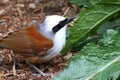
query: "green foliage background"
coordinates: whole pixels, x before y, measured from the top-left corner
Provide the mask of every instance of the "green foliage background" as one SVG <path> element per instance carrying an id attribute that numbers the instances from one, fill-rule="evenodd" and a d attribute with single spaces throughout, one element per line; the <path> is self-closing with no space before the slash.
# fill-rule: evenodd
<path id="1" fill-rule="evenodd" d="M 120 70 L 120 30 L 119 28 L 115 29 L 115 28 L 120 26 L 119 24 L 120 24 L 120 0 L 70 0 L 70 1 L 78 6 L 80 6 L 82 5 L 83 7 L 79 15 L 79 18 L 72 28 L 68 31 L 70 32 L 69 37 L 67 40 L 66 46 L 65 47 L 62 52 L 65 53 L 65 52 L 74 48 L 78 49 L 79 51 L 81 47 L 80 43 L 84 42 L 89 38 L 87 37 L 91 37 L 90 35 L 94 34 L 98 34 L 102 36 L 103 37 L 99 39 L 97 43 L 94 42 L 86 43 L 88 45 L 86 45 L 82 48 L 80 52 L 73 56 L 71 60 L 62 72 L 52 80 L 119 80 Z"/>
<path id="2" fill-rule="evenodd" d="M 73 28 L 70 29 L 70 32 L 71 34 L 67 41 L 65 48 L 63 49 L 63 53 L 64 53 L 68 50 L 72 48 L 72 47 L 77 45 L 80 41 L 82 41 L 91 34 L 95 32 L 97 28 L 99 28 L 100 25 L 107 20 L 111 18 L 120 11 L 120 1 L 118 0 L 113 0 L 115 1 L 111 0 L 107 1 L 108 0 L 88 0 L 92 3 L 90 4 L 95 4 L 88 7 L 84 7 L 80 13 L 79 15 L 79 19 L 77 21 L 74 25 Z M 79 3 L 78 1 L 77 3 Z"/>

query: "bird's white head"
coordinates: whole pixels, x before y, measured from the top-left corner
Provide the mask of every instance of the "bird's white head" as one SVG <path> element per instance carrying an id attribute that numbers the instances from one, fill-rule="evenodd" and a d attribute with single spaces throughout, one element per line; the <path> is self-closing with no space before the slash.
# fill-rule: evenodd
<path id="1" fill-rule="evenodd" d="M 55 15 L 51 15 L 53 16 L 46 16 L 46 17 L 43 23 L 39 25 L 39 27 L 40 33 L 41 33 L 48 38 L 52 40 L 53 40 L 55 35 L 57 34 L 55 33 L 54 35 L 53 28 L 58 24 L 60 24 L 58 23 L 66 18 L 61 16 Z M 65 33 L 66 24 L 64 28 L 63 26 L 64 30 L 65 31 L 61 30 L 57 32 L 59 32 L 63 31 L 61 32 Z"/>
<path id="2" fill-rule="evenodd" d="M 54 15 L 50 16 L 48 16 L 46 17 L 44 22 L 38 26 L 39 32 L 49 39 L 53 41 L 53 47 L 52 48 L 48 50 L 48 54 L 50 55 L 46 56 L 48 59 L 55 57 L 62 49 L 65 44 L 66 40 L 66 28 L 68 23 L 72 21 L 73 21 L 74 17 L 70 18 L 66 18 L 62 16 Z"/>

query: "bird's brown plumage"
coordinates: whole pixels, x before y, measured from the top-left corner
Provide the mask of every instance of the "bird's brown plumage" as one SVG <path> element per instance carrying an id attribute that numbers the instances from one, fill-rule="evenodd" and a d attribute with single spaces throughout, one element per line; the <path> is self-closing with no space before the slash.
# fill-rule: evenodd
<path id="1" fill-rule="evenodd" d="M 43 61 L 41 60 L 43 59 L 38 56 L 42 56 L 46 54 L 47 53 L 43 53 L 52 47 L 53 45 L 52 41 L 45 37 L 37 31 L 36 27 L 32 26 L 33 27 L 29 27 L 25 29 L 17 31 L 12 33 L 8 36 L 0 41 L 0 47 L 11 49 L 17 52 L 20 52 L 20 54 L 28 56 L 26 59 L 28 60 L 31 59 L 33 60 L 29 62 L 32 62 L 37 61 L 34 63 L 41 63 L 39 60 Z"/>

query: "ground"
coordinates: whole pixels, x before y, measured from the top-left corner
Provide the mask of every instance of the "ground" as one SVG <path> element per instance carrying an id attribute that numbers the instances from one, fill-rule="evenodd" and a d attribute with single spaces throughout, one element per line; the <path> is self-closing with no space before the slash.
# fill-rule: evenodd
<path id="1" fill-rule="evenodd" d="M 54 15 L 52 14 L 62 15 L 68 17 L 75 16 L 79 10 L 78 8 L 70 3 L 66 0 L 1 0 L 0 3 L 0 39 L 7 37 L 9 34 L 13 32 L 27 27 L 33 25 L 38 25 L 38 24 L 43 22 L 46 15 Z M 0 80 L 52 80 L 53 77 L 57 75 L 58 75 L 59 72 L 62 71 L 67 64 L 67 63 L 72 56 L 72 54 L 73 53 L 69 52 L 64 55 L 59 55 L 50 61 L 46 63 L 42 64 L 36 64 L 36 66 L 44 72 L 47 73 L 51 73 L 55 75 L 51 76 L 34 76 L 31 74 L 37 73 L 32 69 L 22 60 L 22 56 L 18 54 L 17 55 L 14 51 L 10 50 L 3 48 L 5 49 L 0 49 Z"/>

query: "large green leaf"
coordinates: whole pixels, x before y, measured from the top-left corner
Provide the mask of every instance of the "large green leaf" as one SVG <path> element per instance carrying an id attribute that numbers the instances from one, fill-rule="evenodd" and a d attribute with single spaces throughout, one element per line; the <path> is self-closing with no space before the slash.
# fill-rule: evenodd
<path id="1" fill-rule="evenodd" d="M 107 33 L 103 35 L 103 39 L 100 39 L 98 43 L 99 44 L 89 43 L 85 46 L 84 47 L 80 52 L 79 54 L 74 55 L 70 62 L 69 63 L 63 71 L 58 76 L 53 79 L 56 80 L 109 80 L 113 79 L 116 80 L 118 77 L 120 73 L 120 31 L 119 29 L 115 31 L 115 30 L 110 29 L 106 31 L 108 32 Z"/>
<path id="2" fill-rule="evenodd" d="M 91 0 L 91 3 L 94 4 L 93 6 L 89 7 L 83 8 L 79 16 L 79 18 L 75 24 L 74 24 L 73 28 L 70 29 L 70 32 L 71 34 L 67 40 L 67 42 L 65 48 L 63 49 L 63 53 L 70 49 L 74 46 L 76 46 L 79 42 L 83 40 L 94 31 L 99 27 L 100 24 L 101 26 L 102 22 L 103 22 L 112 17 L 112 16 L 120 11 L 120 0 L 104 0 L 106 1 L 102 0 Z"/>
<path id="3" fill-rule="evenodd" d="M 116 16 L 114 17 L 108 21 L 105 21 L 99 28 L 98 30 L 97 28 L 97 33 L 94 33 L 94 36 L 96 34 L 100 35 L 95 37 L 92 36 L 88 37 L 88 38 L 81 42 L 76 46 L 72 46 L 74 47 L 70 50 L 73 51 L 81 50 L 85 44 L 86 45 L 88 43 L 92 42 L 96 42 L 100 39 L 98 38 L 101 38 L 104 33 L 105 33 L 107 29 L 117 29 L 115 28 L 120 27 L 120 16 Z M 69 35 L 70 35 L 70 34 L 69 33 Z"/>

